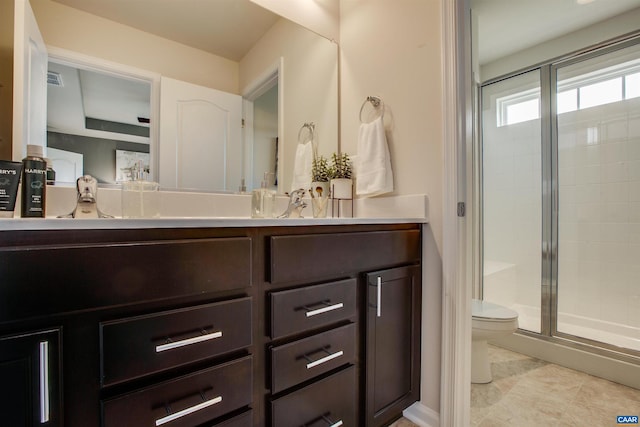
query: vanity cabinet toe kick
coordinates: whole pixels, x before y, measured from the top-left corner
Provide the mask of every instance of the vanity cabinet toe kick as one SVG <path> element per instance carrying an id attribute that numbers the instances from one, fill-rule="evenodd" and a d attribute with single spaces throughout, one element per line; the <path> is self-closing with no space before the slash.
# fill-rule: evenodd
<path id="1" fill-rule="evenodd" d="M 0 366 L 13 366 L 24 360 L 39 361 L 23 375 L 6 375 L 9 389 L 28 390 L 14 407 L 39 408 L 46 388 L 46 408 L 14 422 L 35 426 L 46 411 L 49 426 L 85 427 L 156 426 L 282 427 L 308 425 L 347 426 L 383 426 L 401 415 L 401 411 L 419 398 L 419 374 L 421 224 L 371 224 L 310 227 L 258 227 L 247 229 L 208 229 L 77 230 L 72 234 L 54 230 L 4 232 L 0 253 Z M 369 391 L 387 380 L 379 366 L 389 363 L 408 365 L 399 371 L 402 378 L 379 395 Z M 380 276 L 383 286 L 380 296 L 396 300 L 396 305 L 373 299 L 371 281 Z M 386 354 L 380 340 L 389 340 L 404 349 L 396 357 Z M 377 304 L 383 304 L 386 317 L 378 320 L 367 313 Z M 390 319 L 389 309 L 407 312 Z M 48 372 L 43 390 L 41 370 Z"/>

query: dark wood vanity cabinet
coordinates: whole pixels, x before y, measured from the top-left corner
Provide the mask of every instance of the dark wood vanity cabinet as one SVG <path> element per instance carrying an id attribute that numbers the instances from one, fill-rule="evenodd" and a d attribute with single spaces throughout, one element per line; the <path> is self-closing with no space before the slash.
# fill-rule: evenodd
<path id="1" fill-rule="evenodd" d="M 0 393 L 0 424 L 4 426 L 63 426 L 61 407 L 61 398 L 59 353 L 60 333 L 58 329 L 47 331 L 21 334 L 16 336 L 0 337 L 0 376 L 1 380 Z"/>
<path id="2" fill-rule="evenodd" d="M 7 425 L 39 425 L 77 427 L 175 426 L 194 427 L 381 426 L 389 423 L 418 398 L 419 376 L 421 227 L 416 224 L 279 227 L 45 231 L 1 232 L 0 247 L 0 373 L 4 381 L 0 412 L 14 416 Z M 48 355 L 47 400 L 42 400 L 40 373 L 42 354 Z M 40 424 L 41 402 L 47 401 L 49 421 Z"/>
<path id="3" fill-rule="evenodd" d="M 270 333 L 274 344 L 269 347 L 271 388 L 270 406 L 272 427 L 310 425 L 327 426 L 352 425 L 375 426 L 388 425 L 400 416 L 404 409 L 419 399 L 420 363 L 421 251 L 419 228 L 359 232 L 279 235 L 269 238 L 269 264 L 267 289 L 274 289 L 270 294 Z"/>
<path id="4" fill-rule="evenodd" d="M 387 425 L 396 418 L 398 413 L 419 398 L 420 347 L 421 271 L 418 266 L 413 265 L 379 271 L 366 274 L 367 295 L 366 336 L 366 377 L 365 381 L 366 399 L 366 425 L 374 427 Z"/>

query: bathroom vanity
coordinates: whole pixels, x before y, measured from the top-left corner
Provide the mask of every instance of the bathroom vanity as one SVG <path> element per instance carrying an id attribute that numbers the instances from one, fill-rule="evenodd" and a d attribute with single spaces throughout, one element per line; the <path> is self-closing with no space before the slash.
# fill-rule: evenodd
<path id="1" fill-rule="evenodd" d="M 119 220 L 107 220 L 105 229 L 82 226 L 71 229 L 13 230 L 0 232 L 0 376 L 3 380 L 0 404 L 4 424 L 78 427 L 169 426 L 384 426 L 400 416 L 403 409 L 420 398 L 421 224 L 384 221 L 379 223 L 306 225 L 263 226 L 259 221 L 246 221 L 246 226 L 179 226 L 158 220 L 160 227 L 118 228 Z"/>

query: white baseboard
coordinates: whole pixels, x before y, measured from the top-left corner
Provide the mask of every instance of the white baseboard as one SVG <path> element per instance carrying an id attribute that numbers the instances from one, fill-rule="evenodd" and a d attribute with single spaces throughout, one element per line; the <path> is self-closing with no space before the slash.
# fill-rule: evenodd
<path id="1" fill-rule="evenodd" d="M 440 427 L 440 418 L 438 413 L 431 409 L 423 405 L 419 402 L 415 402 L 413 405 L 403 411 L 403 416 L 411 421 L 421 427 Z"/>

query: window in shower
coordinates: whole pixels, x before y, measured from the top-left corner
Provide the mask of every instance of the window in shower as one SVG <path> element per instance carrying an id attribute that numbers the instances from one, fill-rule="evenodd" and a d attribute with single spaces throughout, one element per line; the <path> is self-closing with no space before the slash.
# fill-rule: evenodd
<path id="1" fill-rule="evenodd" d="M 482 113 L 481 128 L 483 299 L 518 310 L 520 328 L 549 337 L 557 337 L 633 355 L 640 355 L 640 41 L 632 40 L 555 63 L 549 63 L 531 71 L 499 79 L 481 86 Z"/>
<path id="2" fill-rule="evenodd" d="M 541 298 L 541 224 L 542 196 L 540 96 L 540 72 L 536 70 L 482 87 L 482 141 L 483 255 L 483 299 L 518 310 L 520 328 L 536 332 L 541 332 L 540 302 Z"/>

